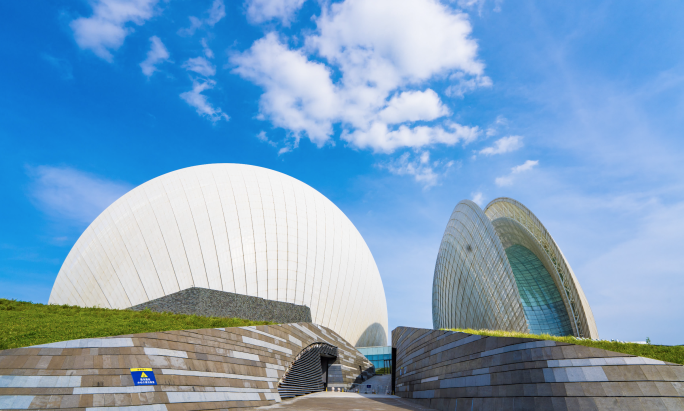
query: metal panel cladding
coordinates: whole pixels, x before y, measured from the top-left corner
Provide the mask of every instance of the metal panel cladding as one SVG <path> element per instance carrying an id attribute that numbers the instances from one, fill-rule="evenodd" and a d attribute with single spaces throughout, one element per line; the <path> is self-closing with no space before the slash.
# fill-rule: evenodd
<path id="1" fill-rule="evenodd" d="M 518 201 L 508 198 L 497 198 L 488 204 L 485 210 L 486 216 L 498 227 L 497 221 L 512 220 L 518 223 L 519 230 L 536 243 L 536 247 L 525 246 L 534 252 L 542 262 L 548 261 L 552 264 L 544 264 L 557 286 L 571 317 L 575 337 L 598 339 L 598 332 L 592 311 L 580 285 L 570 265 L 555 241 L 541 222 L 531 211 Z M 543 253 L 534 251 L 543 251 Z"/>
<path id="2" fill-rule="evenodd" d="M 436 262 L 433 284 L 433 328 L 467 328 L 546 333 L 598 339 L 598 332 L 587 300 L 570 266 L 557 245 L 541 222 L 523 204 L 508 198 L 499 198 L 492 201 L 484 211 L 472 201 L 464 200 L 455 207 L 444 234 Z"/>
<path id="3" fill-rule="evenodd" d="M 440 246 L 435 269 L 433 285 L 433 325 L 434 329 L 451 328 L 493 329 L 525 332 L 529 332 L 514 276 L 503 247 L 490 220 L 476 204 L 467 199 L 457 204 L 451 215 Z"/>
<path id="4" fill-rule="evenodd" d="M 309 306 L 314 322 L 332 329 L 357 346 L 379 346 L 387 343 L 388 317 L 383 284 L 371 252 L 360 234 L 343 212 L 319 192 L 298 180 L 272 170 L 242 164 L 211 164 L 177 170 L 142 184 L 120 198 L 99 215 L 80 237 L 65 260 L 51 292 L 49 303 L 124 309 L 194 286 L 231 292 Z"/>

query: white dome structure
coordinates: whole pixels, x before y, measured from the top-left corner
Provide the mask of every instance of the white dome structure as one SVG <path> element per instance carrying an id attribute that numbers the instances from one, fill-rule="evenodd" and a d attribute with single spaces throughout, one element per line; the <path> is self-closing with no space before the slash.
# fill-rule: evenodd
<path id="1" fill-rule="evenodd" d="M 192 287 L 208 288 L 308 306 L 311 310 L 313 322 L 331 328 L 355 346 L 387 345 L 388 316 L 384 290 L 377 266 L 367 245 L 355 227 L 339 208 L 319 192 L 298 180 L 278 172 L 258 167 L 238 164 L 211 164 L 182 169 L 160 176 L 137 187 L 118 199 L 93 221 L 72 248 L 60 270 L 50 296 L 49 303 L 124 309 Z"/>

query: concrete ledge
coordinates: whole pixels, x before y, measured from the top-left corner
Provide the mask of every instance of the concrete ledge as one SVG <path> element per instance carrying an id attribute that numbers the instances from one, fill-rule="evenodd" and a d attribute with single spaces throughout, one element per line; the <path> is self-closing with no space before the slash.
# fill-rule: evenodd
<path id="1" fill-rule="evenodd" d="M 266 321 L 280 323 L 312 322 L 310 307 L 245 295 L 197 287 L 193 287 L 128 308 L 139 312 L 147 308 L 156 312 L 171 312 L 177 314 L 181 314 L 220 317 L 238 318 L 256 321 Z"/>
<path id="2" fill-rule="evenodd" d="M 338 347 L 337 365 L 343 360 L 354 367 L 340 367 L 340 372 L 328 376 L 331 385 L 348 388 L 373 374 L 373 365 L 348 342 L 332 330 L 310 323 L 263 326 L 157 332 L 105 338 L 76 340 L 55 344 L 61 348 L 26 347 L 0 351 L 0 409 L 54 409 L 91 410 L 174 411 L 253 408 L 280 402 L 278 383 L 300 352 L 312 343 L 321 342 Z M 151 368 L 158 385 L 134 386 L 130 368 Z"/>
<path id="3" fill-rule="evenodd" d="M 398 327 L 392 333 L 393 347 L 397 349 L 396 395 L 438 410 L 458 411 L 463 410 L 620 410 L 625 409 L 684 410 L 684 366 L 600 349 L 557 342 L 517 338 L 477 336 L 458 332 Z"/>

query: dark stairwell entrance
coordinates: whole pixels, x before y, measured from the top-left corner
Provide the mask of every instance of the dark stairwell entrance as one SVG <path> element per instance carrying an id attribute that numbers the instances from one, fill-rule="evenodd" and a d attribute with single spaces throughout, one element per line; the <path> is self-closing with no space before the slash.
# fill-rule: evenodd
<path id="1" fill-rule="evenodd" d="M 278 386 L 278 390 L 281 398 L 290 398 L 315 392 L 319 392 L 327 389 L 328 377 L 328 368 L 336 361 L 338 353 L 337 347 L 324 343 L 313 343 L 301 351 L 285 374 Z"/>

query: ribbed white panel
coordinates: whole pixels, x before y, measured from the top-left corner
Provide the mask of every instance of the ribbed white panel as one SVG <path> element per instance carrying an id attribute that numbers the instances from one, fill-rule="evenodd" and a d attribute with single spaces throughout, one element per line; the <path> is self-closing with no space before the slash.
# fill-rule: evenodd
<path id="1" fill-rule="evenodd" d="M 240 164 L 212 164 L 183 169 L 156 178 L 132 190 L 106 209 L 84 232 L 67 257 L 58 275 L 50 297 L 50 303 L 117 308 L 126 308 L 194 286 L 233 292 L 309 306 L 315 323 L 327 326 L 358 346 L 386 345 L 388 324 L 385 295 L 378 269 L 364 240 L 348 218 L 328 199 L 304 183 L 275 171 Z"/>

